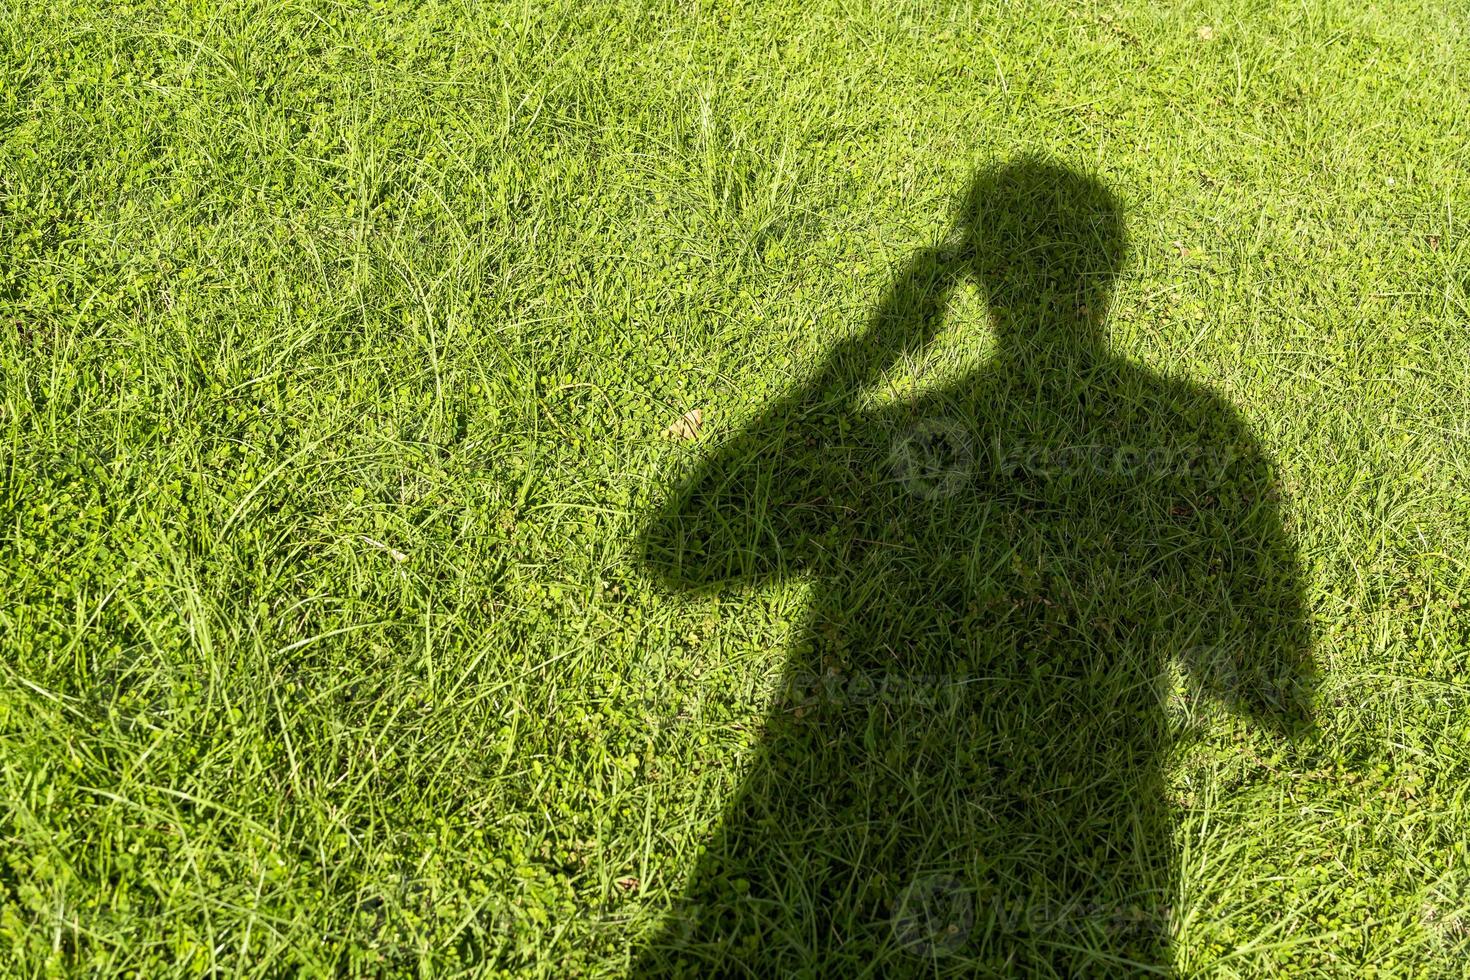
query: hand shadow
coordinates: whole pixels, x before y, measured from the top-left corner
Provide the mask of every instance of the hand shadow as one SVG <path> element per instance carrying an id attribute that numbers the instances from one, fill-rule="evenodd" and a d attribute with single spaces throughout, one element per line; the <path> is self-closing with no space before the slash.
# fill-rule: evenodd
<path id="1" fill-rule="evenodd" d="M 1298 563 L 1280 522 L 1273 468 L 1231 406 L 1199 385 L 1158 375 L 1109 351 L 1103 329 L 1112 280 L 1126 253 L 1119 205 L 1101 184 L 1053 164 L 1028 158 L 977 175 L 963 200 L 949 241 L 918 253 L 897 277 L 862 338 L 839 345 L 818 374 L 718 448 L 672 496 L 640 539 L 641 556 L 669 587 L 704 591 L 794 573 L 813 577 L 816 598 L 797 640 L 747 778 L 709 842 L 667 927 L 635 955 L 634 976 L 957 974 L 1067 976 L 1167 973 L 1175 859 L 1161 770 L 1170 732 L 1162 681 L 1170 660 L 1182 663 L 1195 689 L 1287 736 L 1310 726 L 1311 669 Z M 985 289 L 998 348 L 990 363 L 961 380 L 894 407 L 862 409 L 860 397 L 892 362 L 932 341 L 951 288 L 971 276 Z"/>

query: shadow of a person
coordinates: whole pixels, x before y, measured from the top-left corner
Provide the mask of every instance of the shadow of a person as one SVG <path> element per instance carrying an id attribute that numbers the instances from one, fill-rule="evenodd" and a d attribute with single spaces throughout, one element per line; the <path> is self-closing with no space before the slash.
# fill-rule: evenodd
<path id="1" fill-rule="evenodd" d="M 1162 768 L 1171 738 L 1165 679 L 1171 661 L 1192 678 L 1191 688 L 1286 735 L 1309 725 L 1310 667 L 1298 563 L 1280 522 L 1273 468 L 1230 405 L 1195 383 L 1163 377 L 1108 351 L 1102 324 L 1126 242 L 1118 203 L 1100 183 L 1036 158 L 979 173 L 965 196 L 949 241 L 918 253 L 896 279 L 862 337 L 840 344 L 817 375 L 722 445 L 675 493 L 641 537 L 641 557 L 673 588 L 705 590 L 793 573 L 811 576 L 816 592 L 744 783 L 692 873 L 686 895 L 658 937 L 637 952 L 633 975 L 842 976 L 908 974 L 1082 976 L 1169 972 L 1170 907 L 1178 884 Z M 997 349 L 992 361 L 961 381 L 890 407 L 863 407 L 887 367 L 931 342 L 952 288 L 968 276 L 985 288 Z"/>

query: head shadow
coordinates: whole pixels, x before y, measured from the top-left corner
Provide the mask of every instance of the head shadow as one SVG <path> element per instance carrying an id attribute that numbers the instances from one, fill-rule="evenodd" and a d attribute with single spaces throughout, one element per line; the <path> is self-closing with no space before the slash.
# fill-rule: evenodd
<path id="1" fill-rule="evenodd" d="M 709 841 L 670 927 L 640 950 L 634 973 L 655 976 L 687 969 L 834 972 L 873 966 L 921 972 L 939 955 L 956 970 L 1076 975 L 1123 963 L 1167 973 L 1174 869 L 1163 755 L 1203 705 L 1215 705 L 1283 736 L 1309 728 L 1312 672 L 1299 566 L 1283 522 L 1276 469 L 1233 407 L 1201 385 L 1156 373 L 1111 351 L 1104 331 L 1114 283 L 1127 258 L 1122 206 L 1100 181 L 1034 156 L 979 172 L 960 196 L 951 229 L 899 269 L 859 336 L 838 343 L 812 376 L 715 446 L 671 493 L 636 542 L 644 568 L 666 588 L 705 593 L 801 574 L 814 580 L 813 603 L 789 650 L 751 769 Z M 876 409 L 861 398 L 894 362 L 932 343 L 954 287 L 968 280 L 983 288 L 996 353 L 981 369 Z M 1171 666 L 1184 672 L 1184 693 L 1166 691 Z"/>

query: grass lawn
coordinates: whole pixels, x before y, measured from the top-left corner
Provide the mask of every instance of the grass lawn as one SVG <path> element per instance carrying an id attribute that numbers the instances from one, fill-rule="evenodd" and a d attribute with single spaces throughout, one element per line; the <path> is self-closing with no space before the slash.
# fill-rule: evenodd
<path id="1" fill-rule="evenodd" d="M 1455 0 L 1270 4 L 827 2 L 98 2 L 0 0 L 0 973 L 9 976 L 907 975 L 1465 976 L 1470 945 L 1470 18 Z"/>

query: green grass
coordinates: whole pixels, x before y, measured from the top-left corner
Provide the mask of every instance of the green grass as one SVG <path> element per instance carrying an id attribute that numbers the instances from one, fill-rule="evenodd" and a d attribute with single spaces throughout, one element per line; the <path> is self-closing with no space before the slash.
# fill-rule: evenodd
<path id="1" fill-rule="evenodd" d="M 655 972 L 667 951 L 738 965 L 917 973 L 1123 971 L 1119 957 L 1190 976 L 1462 976 L 1470 945 L 1470 288 L 1470 20 L 1455 2 L 1257 4 L 619 3 L 0 3 L 0 955 L 7 975 L 618 975 Z M 914 494 L 888 478 L 885 434 L 934 417 L 976 438 L 999 417 L 1025 448 L 1066 449 L 1089 424 L 1008 387 L 989 307 L 1051 316 L 1078 284 L 966 272 L 941 297 L 935 286 L 975 175 L 1036 158 L 1107 188 L 1131 245 L 1110 292 L 1104 422 L 1152 445 L 1229 439 L 1257 462 L 1207 487 L 1067 477 L 987 496 Z M 1199 669 L 1179 628 L 1236 607 L 1310 628 L 1294 650 L 1311 727 L 1277 725 L 1240 682 Z M 1172 592 L 1126 577 L 1073 594 L 1053 622 L 1042 601 L 1139 553 L 1098 537 L 1120 527 L 1144 551 L 1187 542 Z M 995 818 L 1007 800 L 1081 775 L 1115 780 L 1092 793 L 1103 809 Z M 788 688 L 831 669 L 835 678 L 907 679 L 922 698 L 840 693 L 796 717 Z M 997 660 L 1001 646 L 1118 657 L 1079 694 L 1035 656 Z M 1179 494 L 1261 502 L 1203 534 L 1168 530 Z M 1169 908 L 1160 938 L 1076 918 L 1066 901 Z M 1033 600 L 1017 621 L 948 607 L 954 593 Z M 967 924 L 954 948 L 922 939 L 924 898 Z M 1278 575 L 1207 578 L 1219 554 L 1268 555 Z M 796 490 L 867 509 L 814 523 L 790 505 Z M 662 434 L 694 407 L 705 413 L 697 441 Z M 886 343 L 888 323 L 924 324 L 924 344 Z M 1078 842 L 1122 838 L 1141 835 L 1090 865 Z M 958 625 L 995 640 L 977 651 L 934 631 Z M 903 641 L 917 657 L 877 670 L 871 655 Z M 1074 639 L 1081 611 L 1123 625 Z M 999 911 L 999 892 L 1034 904 Z"/>

